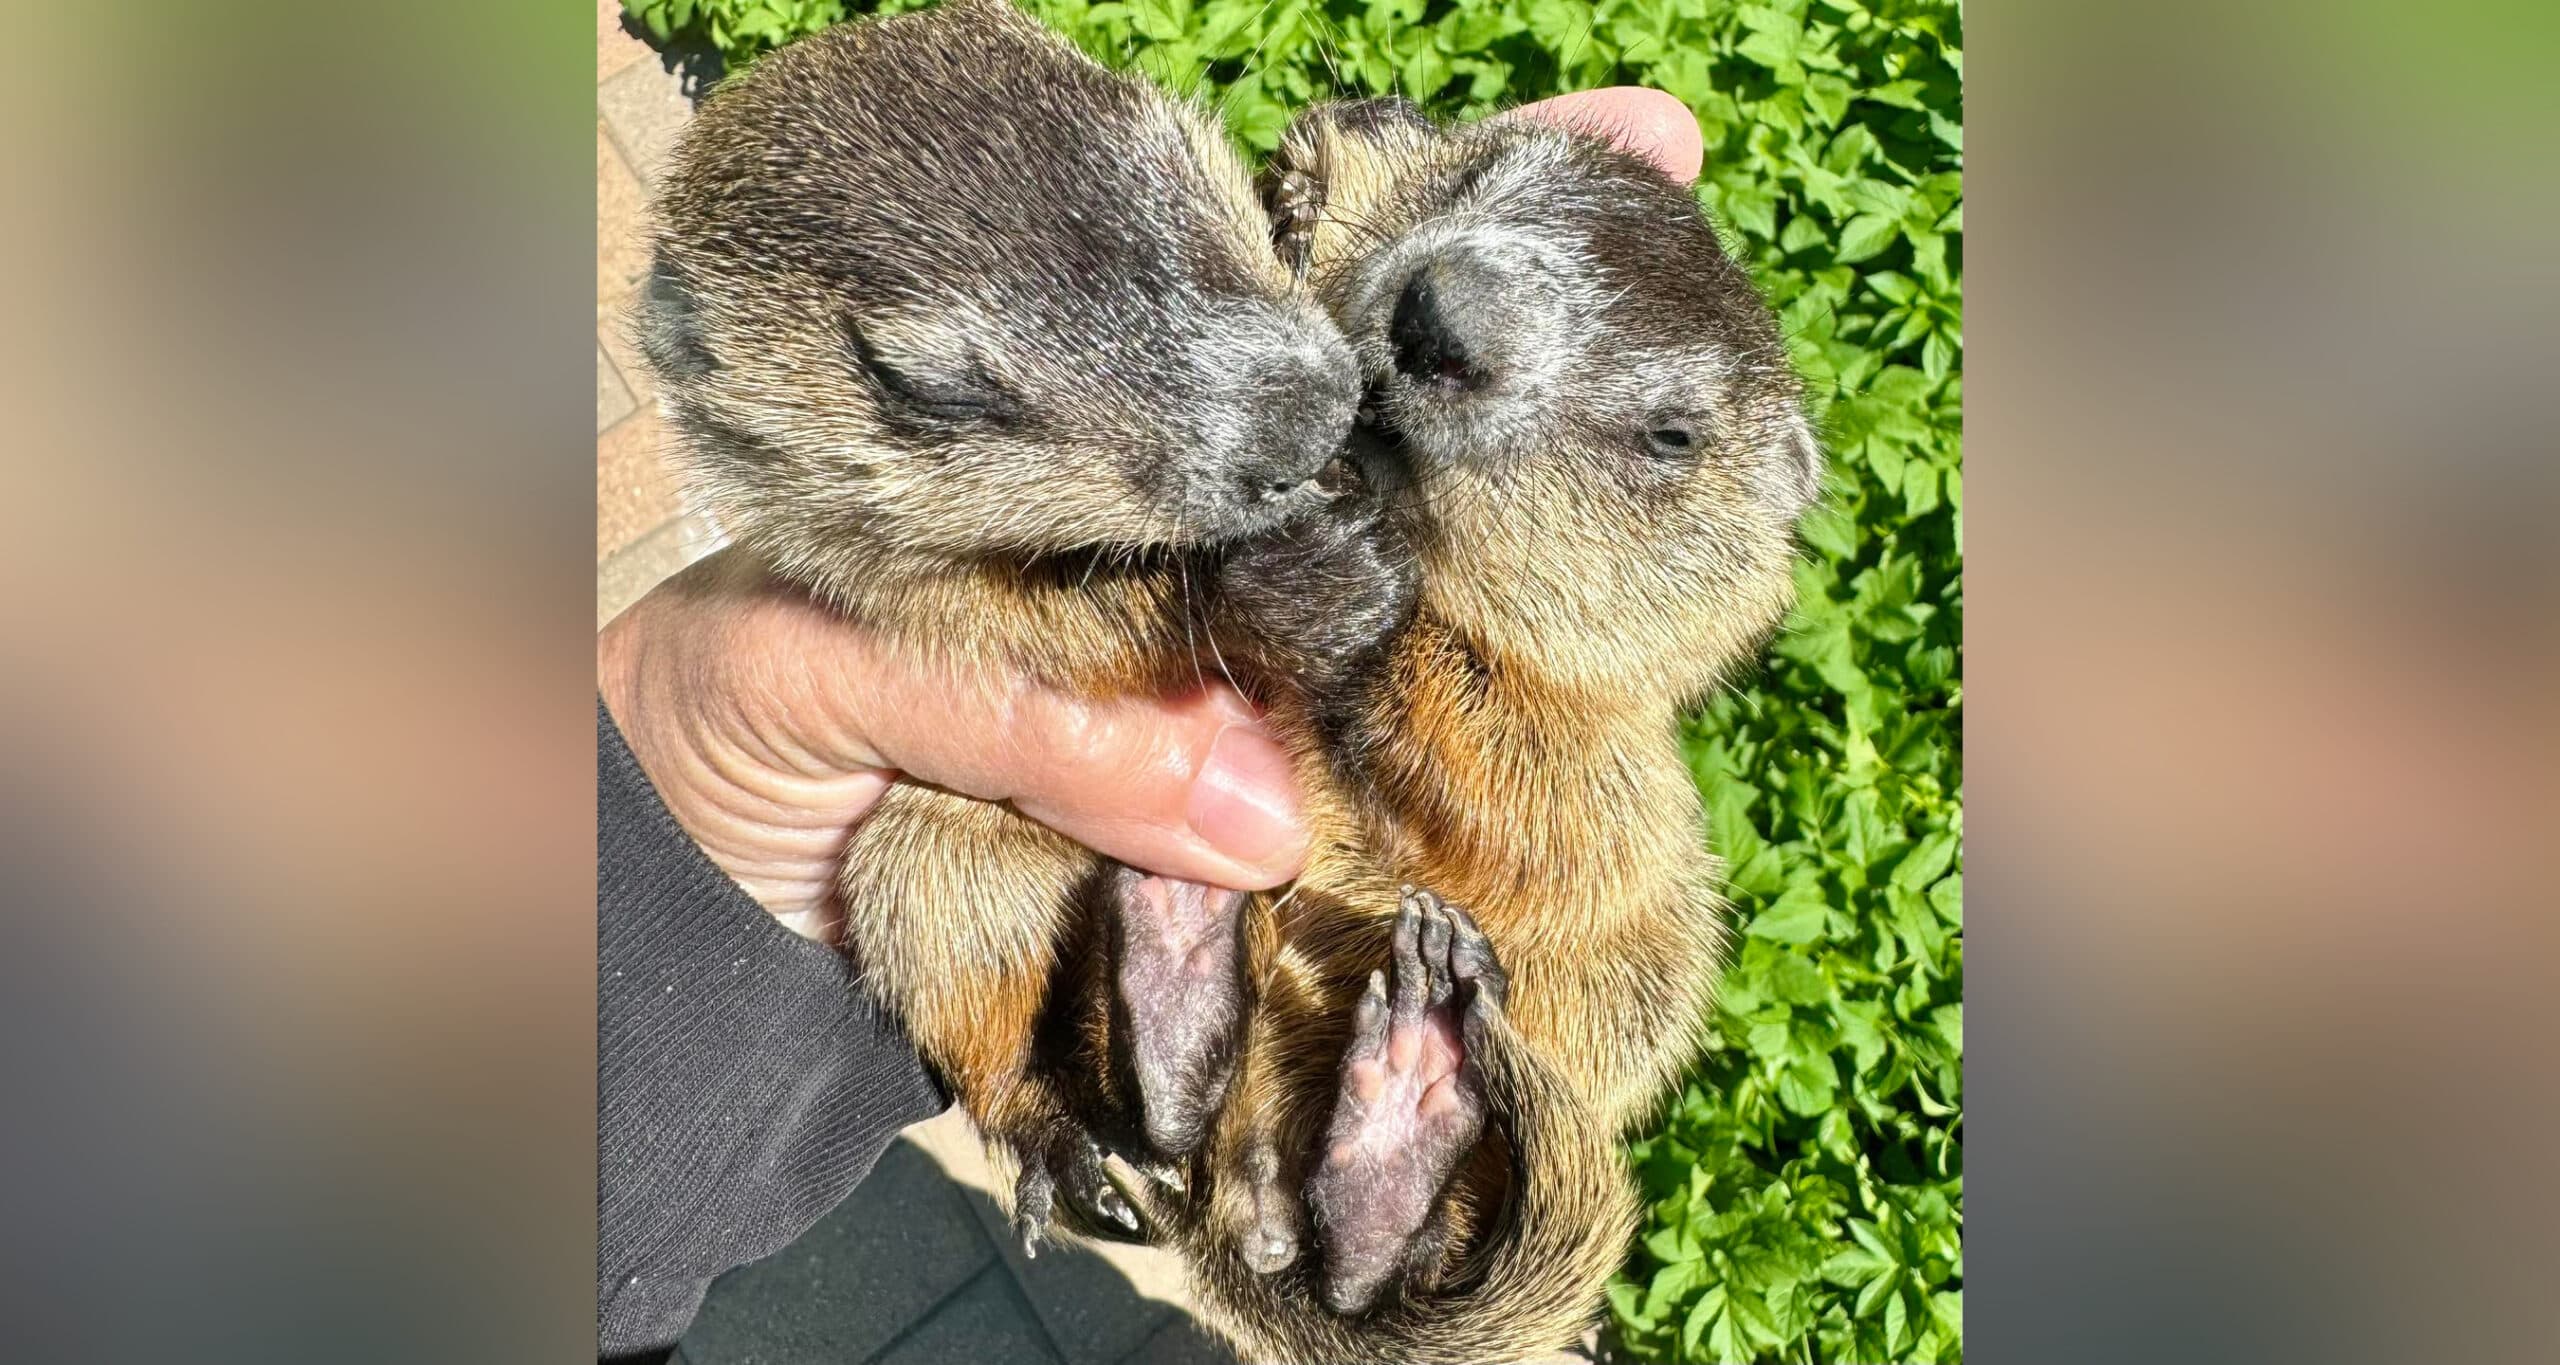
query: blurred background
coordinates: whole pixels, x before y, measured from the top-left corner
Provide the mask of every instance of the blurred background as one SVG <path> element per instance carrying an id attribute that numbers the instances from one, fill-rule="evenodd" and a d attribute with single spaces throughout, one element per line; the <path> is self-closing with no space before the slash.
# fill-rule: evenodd
<path id="1" fill-rule="evenodd" d="M 2560 1342 L 2540 1291 L 2555 1265 L 2553 899 L 2556 477 L 2539 373 L 2553 314 L 2546 7 L 2175 3 L 2109 13 L 2028 4 L 1970 8 L 1969 707 L 1968 1352 L 1984 1359 L 2540 1359 Z M 0 1315 L 28 1359 L 572 1359 L 592 1349 L 591 584 L 574 394 L 599 345 L 580 263 L 593 251 L 586 9 L 468 1 L 436 7 L 293 4 L 0 11 L 23 41 L 7 101 L 7 465 L 19 510 L 4 542 L 10 931 L 0 954 L 0 1211 L 9 1219 Z"/>

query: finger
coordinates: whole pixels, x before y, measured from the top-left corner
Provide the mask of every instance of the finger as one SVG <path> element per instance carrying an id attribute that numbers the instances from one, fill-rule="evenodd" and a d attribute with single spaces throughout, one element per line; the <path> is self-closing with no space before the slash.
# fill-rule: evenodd
<path id="1" fill-rule="evenodd" d="M 1291 761 L 1231 689 L 1215 684 L 1167 701 L 1091 702 L 1029 685 L 954 685 L 918 675 L 882 685 L 868 730 L 874 745 L 890 765 L 917 778 L 978 798 L 1011 802 L 1025 814 L 1096 851 L 1159 875 L 1236 889 L 1261 889 L 1287 880 L 1300 870 L 1307 842 Z"/>
<path id="2" fill-rule="evenodd" d="M 1625 151 L 1647 158 L 1678 184 L 1695 182 L 1703 165 L 1703 139 L 1695 117 L 1679 99 L 1664 92 L 1642 87 L 1614 87 L 1556 96 L 1514 109 L 1496 117 L 1533 119 L 1578 132 L 1599 136 Z"/>

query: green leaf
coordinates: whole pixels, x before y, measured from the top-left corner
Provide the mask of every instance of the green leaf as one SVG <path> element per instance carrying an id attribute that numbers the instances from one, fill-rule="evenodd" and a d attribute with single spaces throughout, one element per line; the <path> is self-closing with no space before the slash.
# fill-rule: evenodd
<path id="1" fill-rule="evenodd" d="M 1799 1058 L 1780 1075 L 1778 1085 L 1781 1102 L 1791 1111 L 1801 1116 L 1817 1116 L 1830 1109 L 1836 1098 L 1838 1077 L 1827 1053 Z"/>
<path id="2" fill-rule="evenodd" d="M 1939 506 L 1942 500 L 1939 489 L 1938 471 L 1935 466 L 1916 462 L 1906 467 L 1901 481 L 1905 514 L 1913 520 L 1924 516 Z"/>
<path id="3" fill-rule="evenodd" d="M 1902 109 L 1919 110 L 1926 108 L 1921 98 L 1926 84 L 1916 80 L 1899 80 L 1862 88 L 1857 93 L 1857 98 Z"/>
<path id="4" fill-rule="evenodd" d="M 1836 1253 L 1823 1264 L 1822 1273 L 1827 1280 L 1845 1287 L 1861 1286 L 1892 1269 L 1895 1262 L 1863 1249 L 1851 1249 Z"/>
<path id="5" fill-rule="evenodd" d="M 1825 241 L 1826 235 L 1821 224 L 1810 215 L 1799 214 L 1791 219 L 1778 235 L 1778 242 L 1782 250 L 1790 254 L 1805 251 Z"/>
<path id="6" fill-rule="evenodd" d="M 1901 236 L 1902 228 L 1897 218 L 1877 213 L 1864 213 L 1852 218 L 1841 231 L 1836 250 L 1836 259 L 1846 262 L 1856 262 L 1873 258 L 1895 242 Z"/>
<path id="7" fill-rule="evenodd" d="M 1779 32 L 1758 32 L 1740 42 L 1735 49 L 1738 54 L 1764 67 L 1783 72 L 1792 70 L 1795 66 L 1798 47 L 1795 35 Z"/>
<path id="8" fill-rule="evenodd" d="M 1666 1265 L 1656 1273 L 1647 1289 L 1648 1314 L 1654 1314 L 1685 1297 L 1707 1268 L 1701 1260 L 1682 1260 Z"/>
<path id="9" fill-rule="evenodd" d="M 1726 1312 L 1735 1319 L 1743 1336 L 1756 1347 L 1775 1346 L 1780 1340 L 1774 1319 L 1762 1295 L 1746 1292 L 1728 1292 Z"/>
<path id="10" fill-rule="evenodd" d="M 1845 560 L 1853 557 L 1857 548 L 1855 525 L 1845 512 L 1835 507 L 1818 507 L 1803 518 L 1798 527 L 1799 538 L 1811 549 L 1832 559 Z"/>
<path id="11" fill-rule="evenodd" d="M 1959 841 L 1953 832 L 1942 830 L 1931 833 L 1919 842 L 1898 864 L 1892 878 L 1895 884 L 1915 890 L 1926 888 L 1944 875 L 1953 862 Z"/>
<path id="12" fill-rule="evenodd" d="M 1931 1013 L 1931 1020 L 1937 1030 L 1960 1055 L 1963 1048 L 1963 1005 L 1959 1002 L 1939 1007 Z"/>
<path id="13" fill-rule="evenodd" d="M 1662 1229 L 1646 1236 L 1643 1246 L 1658 1260 L 1669 1263 L 1698 1260 L 1702 1253 L 1697 1241 L 1681 1229 Z"/>
<path id="14" fill-rule="evenodd" d="M 1873 1317 L 1880 1305 L 1889 1297 L 1894 1297 L 1893 1292 L 1902 1277 L 1899 1267 L 1895 1266 L 1867 1282 L 1856 1298 L 1852 1311 L 1853 1316 L 1863 1318 Z"/>
<path id="15" fill-rule="evenodd" d="M 1785 1058 L 1791 1049 L 1793 1041 L 1791 1019 L 1782 1013 L 1777 1017 L 1754 1022 L 1747 1031 L 1747 1044 L 1753 1053 L 1765 1060 L 1776 1061 Z"/>
<path id="16" fill-rule="evenodd" d="M 1716 1314 L 1707 1334 L 1707 1345 L 1711 1360 L 1727 1362 L 1735 1362 L 1749 1359 L 1747 1338 L 1738 1330 L 1733 1315 L 1729 1311 Z"/>
<path id="17" fill-rule="evenodd" d="M 1689 1310 L 1682 1331 L 1683 1352 L 1694 1354 L 1701 1337 L 1724 1311 L 1727 1292 L 1726 1287 L 1720 1284 L 1709 1289 Z"/>
<path id="18" fill-rule="evenodd" d="M 1962 928 L 1962 876 L 1958 874 L 1943 879 L 1930 888 L 1929 899 L 1933 908 L 1950 926 Z"/>
<path id="19" fill-rule="evenodd" d="M 1876 180 L 1861 179 L 1847 184 L 1841 194 L 1854 212 L 1898 219 L 1907 215 L 1913 203 L 1913 194 L 1903 187 Z"/>
<path id="20" fill-rule="evenodd" d="M 1963 1329 L 1963 1295 L 1961 1290 L 1933 1292 L 1930 1299 L 1931 1315 L 1952 1334 L 1960 1337 Z"/>
<path id="21" fill-rule="evenodd" d="M 1735 187 L 1717 186 L 1715 194 L 1718 209 L 1735 228 L 1755 238 L 1767 240 L 1776 236 L 1775 213 L 1777 198 L 1775 191 L 1755 186 Z"/>
<path id="22" fill-rule="evenodd" d="M 1750 936 L 1790 944 L 1807 944 L 1822 936 L 1829 907 L 1819 889 L 1808 885 L 1790 887 L 1774 904 L 1753 918 L 1746 932 Z"/>
<path id="23" fill-rule="evenodd" d="M 1139 34 L 1147 38 L 1162 41 L 1180 38 L 1186 30 L 1190 12 L 1189 0 L 1129 0 L 1131 24 Z"/>
<path id="24" fill-rule="evenodd" d="M 1453 77 L 1455 72 L 1448 59 L 1438 48 L 1422 44 L 1407 58 L 1402 67 L 1404 95 L 1418 101 L 1427 101 L 1438 93 Z"/>
<path id="25" fill-rule="evenodd" d="M 1795 1005 L 1817 1005 L 1826 1002 L 1831 996 L 1831 983 L 1816 966 L 1803 958 L 1792 954 L 1782 954 L 1770 963 L 1768 972 L 1769 988 L 1778 999 Z"/>

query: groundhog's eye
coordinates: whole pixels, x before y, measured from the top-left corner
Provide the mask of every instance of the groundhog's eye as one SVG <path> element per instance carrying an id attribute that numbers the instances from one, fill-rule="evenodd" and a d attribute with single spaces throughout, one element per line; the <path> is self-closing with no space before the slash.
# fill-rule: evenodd
<path id="1" fill-rule="evenodd" d="M 1661 422 L 1645 433 L 1644 442 L 1650 454 L 1663 459 L 1683 459 L 1693 455 L 1697 448 L 1697 436 L 1694 424 L 1684 419 L 1673 419 Z"/>
<path id="2" fill-rule="evenodd" d="M 855 357 L 891 404 L 906 413 L 950 421 L 1001 420 L 1011 412 L 1010 398 L 990 378 L 973 366 L 959 372 L 886 356 L 866 338 L 858 325 L 848 320 L 844 330 Z"/>

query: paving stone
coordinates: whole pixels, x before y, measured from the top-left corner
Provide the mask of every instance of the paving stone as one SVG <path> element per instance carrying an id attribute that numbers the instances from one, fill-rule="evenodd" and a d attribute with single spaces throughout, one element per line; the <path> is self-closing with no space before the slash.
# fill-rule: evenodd
<path id="1" fill-rule="evenodd" d="M 638 409 L 607 430 L 597 439 L 597 557 L 600 562 L 678 516 L 683 509 L 676 484 L 666 460 L 670 438 L 654 410 Z"/>
<path id="2" fill-rule="evenodd" d="M 616 143 L 644 182 L 652 180 L 692 113 L 693 104 L 687 93 L 688 78 L 681 70 L 669 70 L 663 56 L 654 60 L 634 63 L 599 82 L 597 90 L 598 111 Z"/>
<path id="3" fill-rule="evenodd" d="M 1155 1248 L 1107 1242 L 1045 1246 L 1037 1258 L 1026 1261 L 1019 1252 L 1007 1212 L 1010 1194 L 999 1189 L 1002 1176 L 992 1170 L 974 1128 L 968 1128 L 962 1161 L 946 1157 L 946 1164 L 974 1192 L 969 1204 L 1073 1365 L 1103 1365 L 1136 1345 L 1171 1315 L 1189 1311 L 1192 1297 L 1178 1258 Z M 1088 1350 L 1077 1343 L 1086 1341 L 1098 1343 Z M 943 1139 L 957 1144 L 961 1134 Z"/>
<path id="4" fill-rule="evenodd" d="M 935 1158 L 955 1183 L 986 1194 L 1001 1203 L 997 1182 L 983 1138 L 964 1110 L 956 1105 L 943 1114 L 905 1129 L 902 1136 Z"/>
<path id="5" fill-rule="evenodd" d="M 1075 1246 L 1053 1243 L 1044 1246 L 1035 1260 L 1024 1258 L 1003 1211 L 987 1194 L 972 1190 L 964 1196 L 1067 1365 L 1111 1365 L 1149 1339 L 1158 1329 L 1181 1312 L 1170 1299 L 1179 1294 L 1181 1279 L 1172 1257 L 1150 1248 L 1111 1245 Z M 1136 1268 L 1155 1282 L 1157 1297 L 1149 1297 L 1125 1267 Z"/>
<path id="6" fill-rule="evenodd" d="M 644 278 L 648 263 L 646 190 L 598 121 L 596 153 L 597 308 L 599 332 L 619 332 L 629 303 Z"/>
<path id="7" fill-rule="evenodd" d="M 1027 1260 L 1019 1252 L 1007 1212 L 1010 1195 L 986 1154 L 983 1139 L 958 1109 L 909 1129 L 906 1136 L 937 1157 L 954 1180 L 969 1190 L 969 1205 L 1070 1365 L 1109 1365 L 1143 1342 L 1169 1320 L 1190 1310 L 1189 1291 L 1177 1258 L 1157 1249 L 1112 1243 L 1045 1246 L 1037 1258 Z"/>
<path id="8" fill-rule="evenodd" d="M 646 58 L 654 59 L 655 55 L 644 41 L 626 28 L 622 19 L 623 10 L 619 0 L 597 0 L 598 17 L 597 80 L 602 82 L 636 61 Z"/>
<path id="9" fill-rule="evenodd" d="M 1203 1328 L 1187 1318 L 1176 1318 L 1165 1325 L 1136 1350 L 1124 1358 L 1121 1365 L 1238 1365 L 1238 1358 L 1224 1344 Z"/>
<path id="10" fill-rule="evenodd" d="M 597 431 L 600 436 L 614 424 L 630 414 L 636 405 L 630 390 L 624 384 L 614 364 L 599 345 L 597 351 L 597 376 L 596 387 Z"/>
<path id="11" fill-rule="evenodd" d="M 792 1365 L 797 1362 L 849 1365 L 883 1349 L 923 1315 L 967 1285 L 993 1267 L 992 1251 L 934 1162 L 910 1143 L 893 1143 L 873 1173 L 845 1203 L 782 1253 L 719 1278 L 681 1346 L 694 1365 Z M 913 1360 L 1051 1360 L 1043 1345 L 1033 1354 L 996 1354 L 971 1357 L 913 1356 Z M 1010 1281 L 996 1270 L 999 1292 L 1011 1294 Z M 1032 1321 L 1027 1306 L 1017 1310 L 1026 1325 Z"/>
<path id="12" fill-rule="evenodd" d="M 1001 1269 L 991 1267 L 881 1356 L 877 1365 L 1031 1365 L 1058 1360 L 1012 1281 Z"/>
<path id="13" fill-rule="evenodd" d="M 660 527 L 604 561 L 598 568 L 597 625 L 600 629 L 660 582 L 722 545 L 723 540 L 713 527 L 696 516 L 685 516 Z"/>

